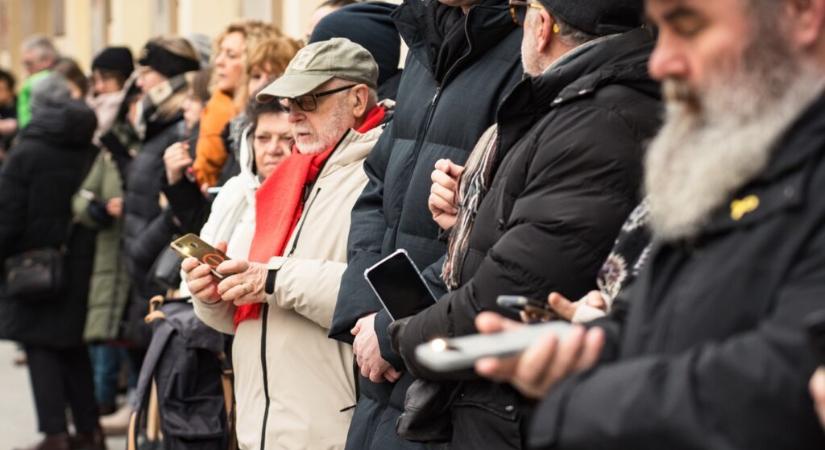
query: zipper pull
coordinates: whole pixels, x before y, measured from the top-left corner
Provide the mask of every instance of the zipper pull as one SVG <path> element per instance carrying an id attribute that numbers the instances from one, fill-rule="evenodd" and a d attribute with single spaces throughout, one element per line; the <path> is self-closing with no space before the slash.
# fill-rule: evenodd
<path id="1" fill-rule="evenodd" d="M 438 86 L 433 97 L 431 101 L 431 106 L 435 106 L 436 103 L 440 95 L 441 91 L 441 86 Z"/>

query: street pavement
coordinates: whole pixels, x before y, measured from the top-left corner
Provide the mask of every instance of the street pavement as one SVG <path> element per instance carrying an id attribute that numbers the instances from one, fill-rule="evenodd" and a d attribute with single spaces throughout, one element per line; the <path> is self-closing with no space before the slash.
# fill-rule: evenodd
<path id="1" fill-rule="evenodd" d="M 16 347 L 11 343 L 4 341 L 0 343 L 0 450 L 9 450 L 30 445 L 35 442 L 41 437 L 37 430 L 36 418 L 27 369 L 25 366 L 15 367 L 12 362 L 16 352 Z M 120 450 L 126 448 L 125 438 L 107 438 L 107 445 L 109 450 Z"/>

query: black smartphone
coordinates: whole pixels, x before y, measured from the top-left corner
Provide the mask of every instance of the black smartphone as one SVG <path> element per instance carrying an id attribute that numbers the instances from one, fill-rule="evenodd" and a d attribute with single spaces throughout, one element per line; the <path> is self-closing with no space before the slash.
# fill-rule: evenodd
<path id="1" fill-rule="evenodd" d="M 375 264 L 364 272 L 365 279 L 393 320 L 396 320 L 414 315 L 434 304 L 436 300 L 417 267 L 404 249 L 400 249 Z"/>
<path id="2" fill-rule="evenodd" d="M 825 366 L 825 310 L 821 310 L 810 314 L 805 318 L 804 322 L 810 346 L 816 356 L 818 365 Z"/>
<path id="3" fill-rule="evenodd" d="M 501 295 L 496 298 L 498 306 L 524 312 L 530 317 L 542 321 L 548 321 L 556 318 L 555 314 L 548 303 L 522 296 L 510 295 Z"/>

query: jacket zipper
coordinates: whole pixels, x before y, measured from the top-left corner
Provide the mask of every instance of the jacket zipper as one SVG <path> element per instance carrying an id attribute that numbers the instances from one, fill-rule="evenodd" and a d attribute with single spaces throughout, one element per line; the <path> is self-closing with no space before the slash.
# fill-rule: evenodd
<path id="1" fill-rule="evenodd" d="M 265 400 L 265 407 L 263 417 L 261 435 L 261 444 L 260 449 L 264 450 L 266 442 L 266 427 L 268 420 L 268 415 L 271 401 L 268 386 L 268 374 L 266 352 L 267 320 L 269 308 L 269 304 L 264 302 L 262 311 L 261 320 L 262 324 L 261 329 L 261 349 L 260 356 L 263 379 L 263 385 Z M 312 205 L 320 194 L 321 188 L 319 187 L 315 192 L 315 194 L 309 202 L 303 212 L 304 219 L 296 232 L 295 238 L 289 252 L 285 255 L 288 257 L 294 253 L 309 211 Z"/>
<path id="2" fill-rule="evenodd" d="M 265 408 L 263 416 L 261 435 L 261 441 L 260 450 L 264 450 L 266 442 L 266 427 L 268 420 L 268 416 L 270 405 L 270 396 L 268 386 L 268 373 L 266 357 L 267 320 L 269 308 L 268 303 L 264 303 L 262 312 L 261 345 L 261 351 L 260 355 L 263 379 L 263 387 L 265 399 Z"/>

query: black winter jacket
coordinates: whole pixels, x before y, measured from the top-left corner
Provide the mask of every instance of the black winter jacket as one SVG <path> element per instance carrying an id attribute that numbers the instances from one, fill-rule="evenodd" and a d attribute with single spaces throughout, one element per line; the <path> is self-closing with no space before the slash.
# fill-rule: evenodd
<path id="1" fill-rule="evenodd" d="M 82 345 L 89 280 L 94 252 L 94 233 L 80 226 L 75 226 L 71 236 L 67 236 L 72 215 L 71 205 L 72 197 L 80 186 L 96 154 L 96 150 L 91 143 L 97 122 L 94 112 L 81 102 L 71 101 L 61 105 L 46 106 L 36 111 L 31 121 L 19 136 L 19 141 L 11 150 L 0 174 L 0 261 L 24 251 L 46 247 L 59 248 L 68 241 L 66 263 L 68 283 L 64 293 L 58 298 L 40 300 L 35 302 L 19 300 L 0 294 L 0 339 L 8 339 L 31 345 L 61 348 Z"/>
<path id="2" fill-rule="evenodd" d="M 607 345 L 598 368 L 565 380 L 553 390 L 536 411 L 530 443 L 537 448 L 592 449 L 717 449 L 722 450 L 825 449 L 825 435 L 815 416 L 807 385 L 817 363 L 805 337 L 803 319 L 812 312 L 825 308 L 825 202 L 821 194 L 825 181 L 825 96 L 815 103 L 780 141 L 769 167 L 715 212 L 695 239 L 655 243 L 648 263 L 629 293 L 628 311 L 617 311 L 593 325 L 607 330 Z M 737 201 L 747 197 L 759 199 L 741 218 L 733 212 Z"/>
<path id="3" fill-rule="evenodd" d="M 438 159 L 448 158 L 462 165 L 479 136 L 494 122 L 495 112 L 505 95 L 522 77 L 520 58 L 521 31 L 514 27 L 505 0 L 485 0 L 470 8 L 465 25 L 459 8 L 445 6 L 436 1 L 407 0 L 393 14 L 396 25 L 410 50 L 400 84 L 394 118 L 365 162 L 369 182 L 353 209 L 348 248 L 348 266 L 344 274 L 330 332 L 332 338 L 351 343 L 350 329 L 359 318 L 380 310 L 375 321 L 383 358 L 400 369 L 404 364 L 391 348 L 387 329 L 389 319 L 363 278 L 364 270 L 397 248 L 405 248 L 436 291 L 443 292 L 444 288 L 439 278 L 441 263 L 446 247 L 426 205 L 431 185 L 430 176 Z M 397 384 L 373 384 L 363 377 L 360 382 L 361 394 L 348 437 L 348 449 L 418 448 L 416 444 L 400 441 L 395 432 L 395 419 L 400 413 L 405 392 L 412 379 L 406 374 Z"/>
<path id="4" fill-rule="evenodd" d="M 160 201 L 161 188 L 164 184 L 165 174 L 163 155 L 168 146 L 183 139 L 184 133 L 182 118 L 179 114 L 164 124 L 156 124 L 151 134 L 148 133 L 140 150 L 131 163 L 127 181 L 127 190 L 124 197 L 124 241 L 128 262 L 127 266 L 139 294 L 146 299 L 158 293 L 158 289 L 148 277 L 149 271 L 158 255 L 170 242 L 177 229 L 174 223 L 171 211 L 167 208 L 161 208 Z"/>
<path id="5" fill-rule="evenodd" d="M 171 208 L 161 206 L 161 189 L 165 181 L 163 154 L 170 145 L 184 138 L 184 124 L 180 112 L 167 120 L 150 122 L 141 149 L 130 163 L 126 183 L 127 189 L 124 195 L 124 209 L 123 236 L 127 268 L 133 284 L 132 295 L 127 308 L 123 334 L 124 338 L 139 346 L 148 345 L 150 330 L 143 322 L 143 316 L 147 313 L 148 301 L 152 296 L 163 293 L 163 288 L 153 281 L 152 267 L 161 252 L 168 246 L 178 229 Z"/>
<path id="6" fill-rule="evenodd" d="M 499 147 L 492 186 L 480 204 L 469 240 L 459 288 L 441 298 L 437 304 L 410 319 L 394 336 L 410 372 L 428 380 L 462 380 L 452 407 L 453 430 L 452 449 L 522 448 L 527 439 L 522 433 L 529 410 L 522 407 L 519 396 L 511 388 L 480 379 L 472 373 L 439 374 L 428 371 L 414 360 L 415 347 L 435 337 L 475 334 L 474 318 L 480 311 L 493 310 L 518 318 L 510 311 L 499 310 L 495 302 L 499 295 L 519 295 L 542 300 L 551 292 L 559 292 L 570 298 L 579 298 L 596 287 L 595 280 L 622 224 L 639 200 L 644 144 L 659 127 L 658 85 L 647 76 L 647 62 L 654 43 L 648 30 L 638 29 L 579 49 L 576 55 L 538 77 L 525 80 L 516 87 L 499 110 Z"/>

